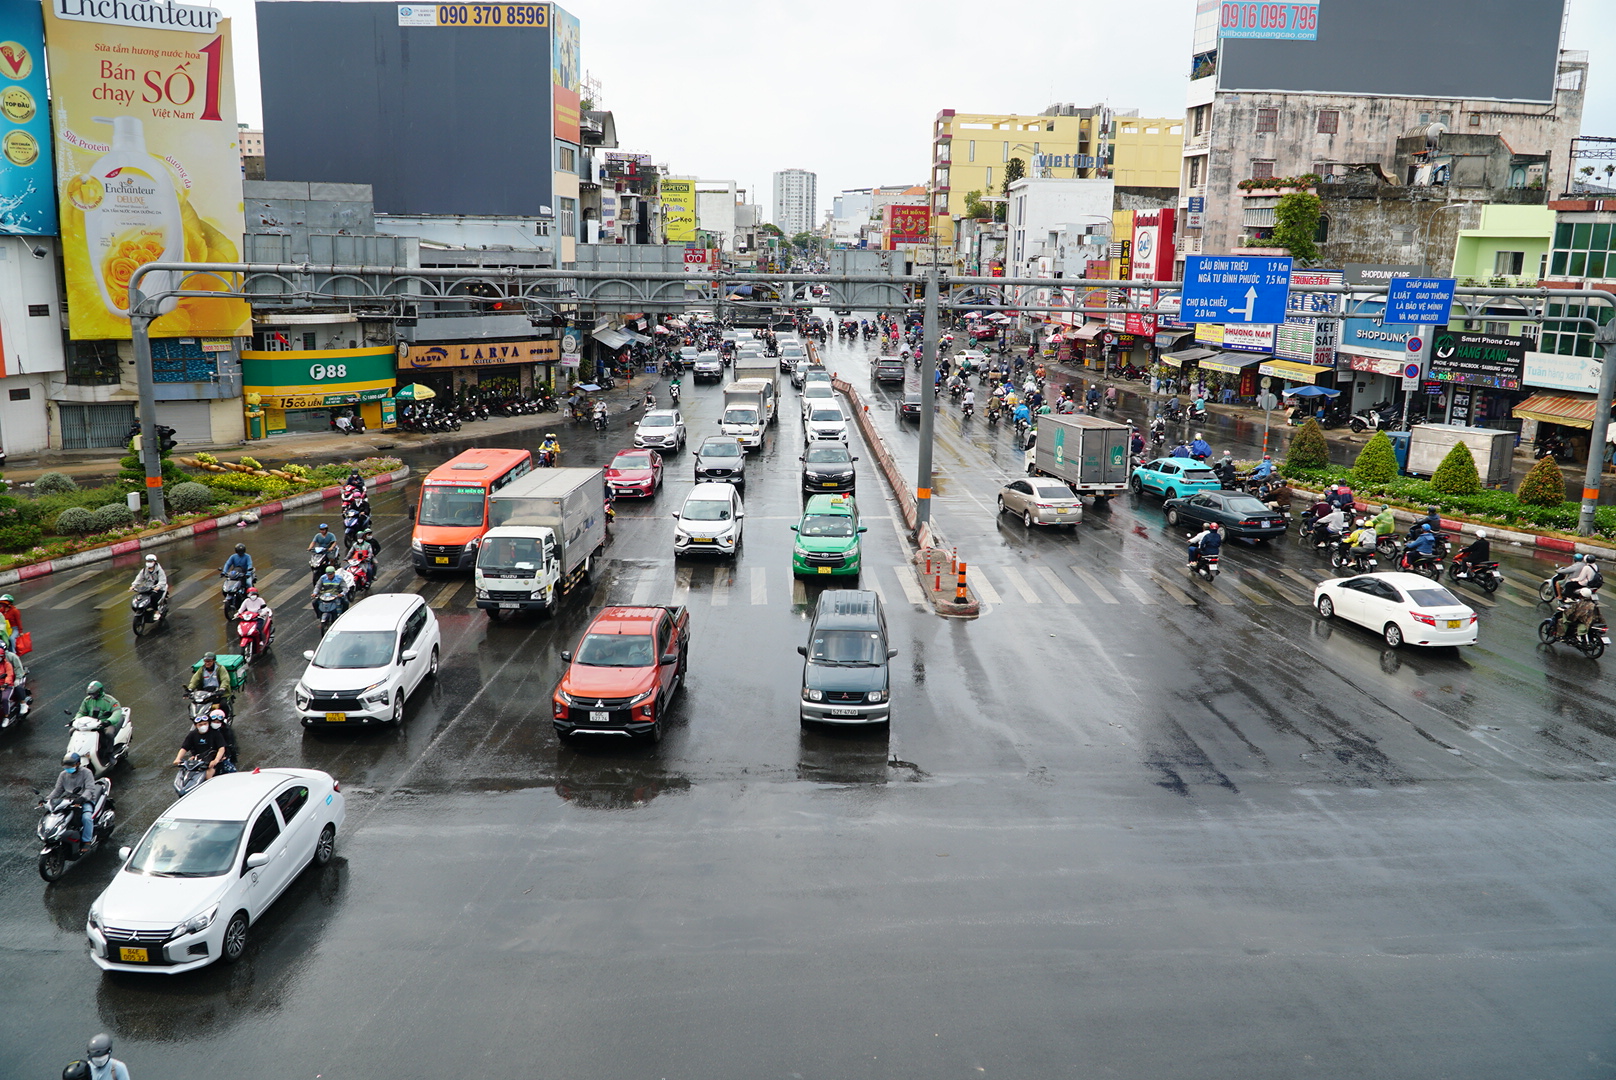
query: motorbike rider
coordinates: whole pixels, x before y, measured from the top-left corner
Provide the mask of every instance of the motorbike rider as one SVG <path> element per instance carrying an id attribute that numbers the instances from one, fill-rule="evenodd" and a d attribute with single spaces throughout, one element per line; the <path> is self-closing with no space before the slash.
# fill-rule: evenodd
<path id="1" fill-rule="evenodd" d="M 1198 559 L 1216 556 L 1221 552 L 1222 534 L 1218 523 L 1212 522 L 1207 525 L 1203 531 L 1189 539 L 1187 567 L 1194 568 Z"/>
<path id="2" fill-rule="evenodd" d="M 1374 554 L 1377 534 L 1371 521 L 1360 517 L 1355 528 L 1348 536 L 1346 540 L 1351 556 L 1356 559 L 1366 558 Z"/>
<path id="3" fill-rule="evenodd" d="M 105 692 L 103 684 L 98 681 L 91 681 L 87 687 L 87 694 L 78 708 L 75 716 L 89 716 L 102 722 L 99 741 L 99 757 L 104 762 L 110 761 L 110 755 L 116 733 L 121 728 L 123 717 L 119 703 L 113 696 Z"/>
<path id="4" fill-rule="evenodd" d="M 228 577 L 234 571 L 241 572 L 243 581 L 249 583 L 253 580 L 254 572 L 253 562 L 245 544 L 239 543 L 235 545 L 234 553 L 227 558 L 222 568 L 222 573 Z"/>
<path id="5" fill-rule="evenodd" d="M 264 632 L 263 636 L 266 643 L 272 636 L 272 623 L 273 613 L 270 607 L 264 600 L 255 586 L 250 586 L 246 591 L 245 597 L 238 610 L 238 619 L 241 615 L 249 613 L 259 618 L 263 625 Z"/>
<path id="6" fill-rule="evenodd" d="M 196 669 L 187 685 L 187 690 L 229 691 L 231 687 L 231 680 L 228 672 L 218 664 L 216 654 L 208 651 L 204 656 L 201 665 Z"/>
<path id="7" fill-rule="evenodd" d="M 78 754 L 69 752 L 62 760 L 63 767 L 51 791 L 45 800 L 48 805 L 60 798 L 68 798 L 78 802 L 81 808 L 81 843 L 87 845 L 93 840 L 93 807 L 94 779 L 89 768 L 84 767 Z"/>
<path id="8" fill-rule="evenodd" d="M 1088 409 L 1092 413 L 1098 408 L 1101 397 L 1101 393 L 1097 386 L 1090 386 L 1086 395 L 1086 401 Z"/>
<path id="9" fill-rule="evenodd" d="M 206 779 L 213 778 L 216 769 L 225 756 L 226 748 L 224 738 L 211 732 L 209 715 L 201 714 L 194 718 L 192 729 L 185 737 L 171 765 L 179 767 L 188 755 L 193 755 L 207 764 Z"/>
<path id="10" fill-rule="evenodd" d="M 1568 574 L 1561 595 L 1573 595 L 1578 588 L 1597 589 L 1602 585 L 1602 576 L 1599 571 L 1595 560 L 1589 556 L 1577 556 L 1582 561 Z"/>
<path id="11" fill-rule="evenodd" d="M 1355 496 L 1348 485 L 1342 484 L 1331 486 L 1330 492 L 1326 497 L 1326 501 L 1348 512 L 1352 511 L 1355 505 Z"/>
<path id="12" fill-rule="evenodd" d="M 1430 530 L 1434 532 L 1441 529 L 1442 525 L 1439 508 L 1434 505 L 1428 506 L 1428 512 L 1426 517 L 1415 522 L 1408 531 L 1411 538 L 1419 533 L 1421 525 L 1429 526 Z"/>
<path id="13" fill-rule="evenodd" d="M 154 606 L 160 606 L 168 591 L 168 582 L 166 573 L 160 565 L 155 554 L 148 553 L 145 557 L 143 566 L 130 586 L 129 591 L 136 592 L 150 590 L 153 594 Z"/>
<path id="14" fill-rule="evenodd" d="M 603 425 L 607 422 L 607 406 L 603 400 L 596 400 L 593 404 L 592 416 L 595 421 Z"/>
<path id="15" fill-rule="evenodd" d="M 1201 433 L 1197 432 L 1194 439 L 1189 446 L 1190 456 L 1199 461 L 1204 461 L 1211 455 L 1211 448 Z"/>
<path id="16" fill-rule="evenodd" d="M 1269 479 L 1274 472 L 1275 468 L 1271 455 L 1264 454 L 1261 461 L 1252 469 L 1249 475 L 1251 479 L 1260 481 Z"/>
<path id="17" fill-rule="evenodd" d="M 1383 504 L 1377 514 L 1373 519 L 1373 524 L 1378 537 L 1391 535 L 1395 532 L 1396 526 L 1395 516 L 1389 504 Z"/>
<path id="18" fill-rule="evenodd" d="M 552 432 L 546 434 L 539 447 L 539 452 L 542 458 L 552 464 L 557 458 L 561 449 L 557 436 Z"/>
<path id="19" fill-rule="evenodd" d="M 1454 556 L 1453 560 L 1455 573 L 1464 570 L 1473 571 L 1484 563 L 1490 562 L 1490 542 L 1484 529 L 1477 529 L 1474 541 Z"/>
<path id="20" fill-rule="evenodd" d="M 1213 467 L 1214 472 L 1225 489 L 1232 488 L 1236 481 L 1238 473 L 1230 453 L 1226 450 L 1223 455 Z"/>
<path id="21" fill-rule="evenodd" d="M 1187 459 L 1191 457 L 1191 452 L 1189 447 L 1181 440 L 1173 447 L 1170 457 Z"/>
<path id="22" fill-rule="evenodd" d="M 89 1080 L 130 1080 L 130 1075 L 124 1062 L 112 1057 L 113 1040 L 109 1034 L 101 1033 L 91 1038 L 87 1047 L 86 1058 L 89 1069 Z"/>
<path id="23" fill-rule="evenodd" d="M 1023 424 L 1030 424 L 1031 410 L 1025 402 L 1016 404 L 1013 414 L 1013 418 L 1016 423 Z"/>
<path id="24" fill-rule="evenodd" d="M 331 590 L 340 596 L 345 593 L 345 584 L 334 567 L 327 567 L 324 573 L 316 580 L 311 594 L 311 598 L 316 615 L 318 616 L 318 600 L 320 593 L 324 590 Z"/>
<path id="25" fill-rule="evenodd" d="M 227 715 L 221 706 L 215 705 L 209 711 L 207 715 L 210 737 L 222 740 L 223 756 L 219 764 L 218 772 L 226 774 L 237 771 L 237 743 L 232 726 Z"/>
<path id="26" fill-rule="evenodd" d="M 1143 454 L 1146 446 L 1144 436 L 1136 428 L 1131 431 L 1130 447 L 1131 453 L 1137 456 Z"/>
<path id="27" fill-rule="evenodd" d="M 962 407 L 974 413 L 976 403 L 974 389 L 967 386 L 964 392 L 962 400 Z"/>
<path id="28" fill-rule="evenodd" d="M 328 523 L 322 522 L 306 550 L 324 557 L 321 565 L 314 568 L 312 572 L 317 579 L 322 566 L 328 566 L 340 559 L 341 549 L 339 538 L 331 531 Z"/>
<path id="29" fill-rule="evenodd" d="M 1404 561 L 1404 566 L 1413 566 L 1416 555 L 1425 558 L 1435 558 L 1435 552 L 1437 536 L 1428 523 L 1423 522 L 1418 526 L 1419 531 L 1406 547 Z"/>
<path id="30" fill-rule="evenodd" d="M 1118 398 L 1117 390 L 1115 386 L 1108 386 L 1104 394 L 1104 398 L 1107 408 L 1115 408 L 1117 404 Z"/>
<path id="31" fill-rule="evenodd" d="M 5 631 L 8 639 L 14 641 L 17 634 L 21 632 L 23 628 L 20 611 L 17 607 L 13 597 L 9 594 L 2 594 L 0 598 L 0 619 L 4 620 Z"/>
<path id="32" fill-rule="evenodd" d="M 653 389 L 646 389 L 643 405 L 646 410 L 651 410 L 655 409 L 657 405 L 657 401 L 655 393 Z"/>
<path id="33" fill-rule="evenodd" d="M 1325 544 L 1339 537 L 1346 529 L 1347 520 L 1344 512 L 1338 507 L 1333 507 L 1321 516 L 1316 518 L 1313 527 L 1314 541 L 1318 544 Z"/>

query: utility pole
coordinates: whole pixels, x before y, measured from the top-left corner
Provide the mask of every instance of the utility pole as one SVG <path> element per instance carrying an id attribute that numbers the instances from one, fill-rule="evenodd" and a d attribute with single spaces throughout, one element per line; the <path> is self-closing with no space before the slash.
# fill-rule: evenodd
<path id="1" fill-rule="evenodd" d="M 162 437 L 158 430 L 149 328 L 153 317 L 144 311 L 145 298 L 138 288 L 132 285 L 130 292 L 130 323 L 137 378 L 141 432 L 141 457 L 145 470 L 149 520 L 160 523 L 167 521 L 161 458 Z"/>
<path id="2" fill-rule="evenodd" d="M 1595 344 L 1603 347 L 1603 363 L 1589 445 L 1578 523 L 1578 534 L 1591 537 L 1595 531 L 1595 517 L 1600 497 L 1604 462 L 1604 449 L 1613 396 L 1616 392 L 1616 317 L 1596 330 L 1594 337 Z"/>
<path id="3" fill-rule="evenodd" d="M 937 268 L 934 260 L 927 271 L 923 287 L 926 291 L 924 304 L 920 398 L 921 410 L 919 421 L 919 457 L 916 484 L 916 529 L 929 523 L 933 472 L 933 444 L 935 421 L 937 354 L 939 339 L 938 325 L 939 285 Z"/>

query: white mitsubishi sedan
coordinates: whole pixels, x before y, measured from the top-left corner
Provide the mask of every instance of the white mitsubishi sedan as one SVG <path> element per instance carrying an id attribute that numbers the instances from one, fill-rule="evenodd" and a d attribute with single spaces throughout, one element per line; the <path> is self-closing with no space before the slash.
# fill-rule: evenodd
<path id="1" fill-rule="evenodd" d="M 1327 619 L 1335 615 L 1377 632 L 1392 649 L 1407 644 L 1426 646 L 1455 646 L 1476 644 L 1478 615 L 1441 585 L 1424 576 L 1405 572 L 1381 572 L 1328 580 L 1315 587 L 1314 604 L 1320 615 Z"/>
<path id="2" fill-rule="evenodd" d="M 250 928 L 305 867 L 327 865 L 346 812 L 339 784 L 327 773 L 309 769 L 275 768 L 217 776 L 182 797 L 157 819 L 135 847 L 122 849 L 123 867 L 89 909 L 87 927 L 92 959 L 102 970 L 175 974 L 203 967 L 219 959 L 234 963 L 244 954 Z"/>

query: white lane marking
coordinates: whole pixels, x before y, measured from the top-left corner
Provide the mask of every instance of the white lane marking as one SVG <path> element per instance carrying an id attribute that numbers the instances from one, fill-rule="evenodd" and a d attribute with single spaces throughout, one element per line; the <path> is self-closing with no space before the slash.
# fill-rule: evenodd
<path id="1" fill-rule="evenodd" d="M 1180 568 L 1180 573 L 1193 584 L 1213 598 L 1217 603 L 1227 606 L 1235 602 L 1224 595 L 1187 568 Z"/>
<path id="2" fill-rule="evenodd" d="M 1078 605 L 1083 601 L 1075 594 L 1057 577 L 1052 568 L 1045 566 L 1039 566 L 1035 571 L 1064 603 L 1070 605 Z"/>
<path id="3" fill-rule="evenodd" d="M 1146 592 L 1124 572 L 1118 571 L 1118 582 L 1134 596 L 1135 600 L 1142 604 L 1152 605 L 1156 603 L 1155 599 Z"/>
<path id="4" fill-rule="evenodd" d="M 803 606 L 807 604 L 806 589 L 805 584 L 803 580 L 794 576 L 792 588 L 792 603 L 796 606 Z"/>
<path id="5" fill-rule="evenodd" d="M 1182 605 L 1187 606 L 1196 606 L 1196 601 L 1176 585 L 1159 574 L 1150 572 L 1149 576 L 1154 582 Z"/>
<path id="6" fill-rule="evenodd" d="M 1288 602 L 1300 606 L 1310 606 L 1310 601 L 1304 596 L 1294 591 L 1274 578 L 1266 576 L 1260 572 L 1248 569 L 1242 572 L 1251 578 L 1259 581 Z"/>
<path id="7" fill-rule="evenodd" d="M 255 579 L 255 587 L 259 589 L 260 593 L 291 571 L 287 568 L 282 567 L 268 571 Z"/>
<path id="8" fill-rule="evenodd" d="M 916 605 L 925 605 L 925 597 L 915 577 L 915 572 L 912 565 L 896 566 L 892 568 L 898 580 L 901 589 L 907 601 Z"/>
<path id="9" fill-rule="evenodd" d="M 1306 594 L 1310 599 L 1310 605 L 1314 588 L 1316 583 L 1310 580 L 1291 568 L 1280 568 L 1280 573 L 1288 577 L 1302 585 L 1306 590 Z"/>
<path id="10" fill-rule="evenodd" d="M 312 585 L 306 585 L 300 581 L 295 581 L 268 601 L 272 610 L 278 609 L 287 603 L 300 596 L 306 596 L 312 592 Z"/>
<path id="11" fill-rule="evenodd" d="M 1042 600 L 1032 588 L 1025 581 L 1018 570 L 1010 567 L 1001 567 L 1000 570 L 1009 581 L 1011 586 L 1021 597 L 1023 601 L 1032 604 L 1041 604 Z"/>
<path id="12" fill-rule="evenodd" d="M 629 603 L 634 606 L 645 606 L 650 604 L 656 586 L 657 569 L 653 567 L 643 568 Z"/>
<path id="13" fill-rule="evenodd" d="M 755 605 L 763 605 L 767 603 L 766 569 L 762 567 L 753 567 L 749 569 L 750 585 L 750 604 Z"/>
<path id="14" fill-rule="evenodd" d="M 104 571 L 105 567 L 95 567 L 87 570 L 82 570 L 75 574 L 66 575 L 65 580 L 37 594 L 28 596 L 24 602 L 37 607 L 41 602 L 96 576 Z"/>
<path id="15" fill-rule="evenodd" d="M 692 573 L 692 567 L 676 567 L 675 583 L 672 592 L 671 603 L 675 605 L 686 605 L 689 601 L 689 595 Z"/>
<path id="16" fill-rule="evenodd" d="M 710 599 L 711 607 L 725 607 L 729 605 L 733 582 L 733 573 L 729 568 L 720 567 L 714 569 L 713 582 Z"/>
<path id="17" fill-rule="evenodd" d="M 1097 576 L 1079 566 L 1073 565 L 1068 568 L 1087 585 L 1100 599 L 1103 603 L 1115 605 L 1121 602 L 1101 583 Z"/>
<path id="18" fill-rule="evenodd" d="M 1271 601 L 1259 591 L 1244 584 L 1232 573 L 1225 573 L 1230 585 L 1244 596 L 1260 606 L 1271 606 Z"/>
<path id="19" fill-rule="evenodd" d="M 1000 595 L 979 567 L 973 568 L 968 566 L 967 571 L 968 584 L 976 591 L 983 601 L 993 604 L 999 604 L 1003 602 Z M 945 590 L 947 584 L 945 580 Z"/>
<path id="20" fill-rule="evenodd" d="M 446 608 L 451 602 L 455 594 L 468 582 L 460 580 L 451 580 L 443 585 L 428 602 L 431 607 L 438 610 Z"/>

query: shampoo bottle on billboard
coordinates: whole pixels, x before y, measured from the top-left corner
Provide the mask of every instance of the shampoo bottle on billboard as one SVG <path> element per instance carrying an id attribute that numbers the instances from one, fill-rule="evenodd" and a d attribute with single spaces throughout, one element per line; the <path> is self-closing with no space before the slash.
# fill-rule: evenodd
<path id="1" fill-rule="evenodd" d="M 96 117 L 96 123 L 111 124 L 113 132 L 112 148 L 70 186 L 70 198 L 84 213 L 84 239 L 104 306 L 112 316 L 128 316 L 130 275 L 142 264 L 165 259 L 184 260 L 184 233 L 178 197 L 165 165 L 147 151 L 141 119 L 127 115 L 111 119 Z M 142 288 L 150 294 L 173 288 L 172 273 L 156 272 L 146 275 Z M 177 307 L 178 297 L 164 300 L 158 310 L 164 315 Z"/>

